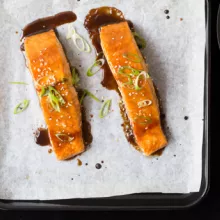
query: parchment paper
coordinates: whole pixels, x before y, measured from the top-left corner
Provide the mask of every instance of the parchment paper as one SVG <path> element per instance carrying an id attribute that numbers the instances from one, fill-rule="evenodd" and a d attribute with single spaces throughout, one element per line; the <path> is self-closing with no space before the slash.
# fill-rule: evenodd
<path id="1" fill-rule="evenodd" d="M 203 0 L 141 0 L 137 1 L 131 0 L 93 1 L 83 0 L 79 1 L 69 0 L 19 0 L 0 0 L 0 23 L 1 27 L 0 38 L 0 63 L 1 69 L 0 92 L 0 199 L 56 199 L 94 197 L 104 197 L 142 192 L 183 193 L 195 192 L 200 189 L 201 179 L 201 157 L 203 130 L 204 53 L 205 49 L 205 13 Z M 56 160 L 55 155 L 48 153 L 48 147 L 41 147 L 35 144 L 33 132 L 40 126 L 45 124 L 29 71 L 26 67 L 24 58 L 19 48 L 20 44 L 21 29 L 28 23 L 38 18 L 47 16 L 67 10 L 72 10 L 77 14 L 78 18 L 74 25 L 79 33 L 90 42 L 87 32 L 83 26 L 84 18 L 90 9 L 104 5 L 114 6 L 123 11 L 126 18 L 132 20 L 136 29 L 147 41 L 147 47 L 143 52 L 150 67 L 150 73 L 159 90 L 166 119 L 169 130 L 169 143 L 161 157 L 146 157 L 129 145 L 122 130 L 122 121 L 119 110 L 118 103 L 120 99 L 116 92 L 107 90 L 100 85 L 102 74 L 100 73 L 91 78 L 86 78 L 86 70 L 95 60 L 95 49 L 89 54 L 79 52 L 71 40 L 66 40 L 67 25 L 58 28 L 60 39 L 66 51 L 71 64 L 79 68 L 82 88 L 86 88 L 100 98 L 112 98 L 112 112 L 103 119 L 99 119 L 98 114 L 101 105 L 88 97 L 84 101 L 88 111 L 87 115 L 93 114 L 94 116 L 91 120 L 93 141 L 90 149 L 78 157 L 84 164 L 78 167 L 76 159 L 62 162 Z M 14 115 L 13 110 L 16 105 L 25 98 L 31 100 L 28 109 L 19 115 Z M 30 85 L 10 85 L 8 81 L 25 81 Z M 96 169 L 95 164 L 103 160 L 102 169 Z M 170 19 L 166 19 L 165 9 L 169 10 Z M 184 120 L 184 116 L 189 116 L 189 120 Z"/>

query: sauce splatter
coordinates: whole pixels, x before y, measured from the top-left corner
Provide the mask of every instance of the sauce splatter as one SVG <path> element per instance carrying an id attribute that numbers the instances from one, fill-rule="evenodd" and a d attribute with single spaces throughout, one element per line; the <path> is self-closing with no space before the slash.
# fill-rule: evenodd
<path id="1" fill-rule="evenodd" d="M 79 159 L 77 159 L 77 165 L 80 166 L 82 165 L 82 161 Z"/>
<path id="2" fill-rule="evenodd" d="M 98 163 L 95 165 L 96 169 L 101 169 L 102 165 L 99 163 Z"/>

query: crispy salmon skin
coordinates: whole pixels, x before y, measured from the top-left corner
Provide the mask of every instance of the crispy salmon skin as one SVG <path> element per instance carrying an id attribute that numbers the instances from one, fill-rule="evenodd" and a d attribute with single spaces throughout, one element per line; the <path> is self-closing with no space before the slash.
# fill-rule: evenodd
<path id="1" fill-rule="evenodd" d="M 58 160 L 65 160 L 83 152 L 85 149 L 82 136 L 80 106 L 75 88 L 71 85 L 71 75 L 70 68 L 62 47 L 53 30 L 51 30 L 46 32 L 30 36 L 25 38 L 24 43 L 25 53 L 28 66 L 31 73 L 40 102 L 43 113 L 48 129 L 50 141 L 51 144 Z"/>
<path id="2" fill-rule="evenodd" d="M 101 27 L 100 33 L 101 45 L 105 56 L 115 79 L 117 83 L 130 121 L 136 141 L 141 151 L 148 156 L 159 150 L 167 145 L 167 141 L 161 127 L 158 102 L 152 81 L 148 74 L 148 68 L 137 45 L 127 22 L 116 23 Z"/>

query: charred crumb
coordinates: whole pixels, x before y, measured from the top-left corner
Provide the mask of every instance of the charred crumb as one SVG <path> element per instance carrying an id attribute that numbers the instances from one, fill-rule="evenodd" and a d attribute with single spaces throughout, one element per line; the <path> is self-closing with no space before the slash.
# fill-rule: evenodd
<path id="1" fill-rule="evenodd" d="M 18 34 L 18 31 L 14 32 L 17 34 Z"/>
<path id="2" fill-rule="evenodd" d="M 169 10 L 166 9 L 164 12 L 165 14 L 169 14 Z"/>
<path id="3" fill-rule="evenodd" d="M 170 16 L 166 16 L 167 19 L 170 19 Z"/>
<path id="4" fill-rule="evenodd" d="M 73 178 L 70 179 L 73 180 Z"/>
<path id="5" fill-rule="evenodd" d="M 175 153 L 173 156 L 176 157 Z"/>
<path id="6" fill-rule="evenodd" d="M 183 21 L 183 18 L 180 18 L 180 21 Z"/>
<path id="7" fill-rule="evenodd" d="M 103 159 L 101 162 L 102 163 L 104 163 Z"/>
<path id="8" fill-rule="evenodd" d="M 86 166 L 88 166 L 88 163 L 85 163 Z"/>

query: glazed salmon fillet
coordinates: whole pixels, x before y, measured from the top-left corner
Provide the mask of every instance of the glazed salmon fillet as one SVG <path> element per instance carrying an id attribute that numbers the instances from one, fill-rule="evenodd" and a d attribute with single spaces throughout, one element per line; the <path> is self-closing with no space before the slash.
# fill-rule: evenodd
<path id="1" fill-rule="evenodd" d="M 100 33 L 101 45 L 105 56 L 116 81 L 124 103 L 127 112 L 137 145 L 144 154 L 148 156 L 159 150 L 167 145 L 167 141 L 161 127 L 159 107 L 153 84 L 151 79 L 148 74 L 148 68 L 141 54 L 127 22 L 116 23 L 101 27 Z"/>
<path id="2" fill-rule="evenodd" d="M 75 88 L 72 85 L 70 68 L 62 47 L 53 30 L 51 30 L 46 32 L 30 36 L 25 38 L 24 43 L 25 53 L 28 66 L 32 76 L 46 123 L 48 127 L 48 131 L 51 144 L 58 160 L 65 160 L 83 152 L 85 149 L 82 136 L 81 123 L 81 117 L 80 106 Z"/>

